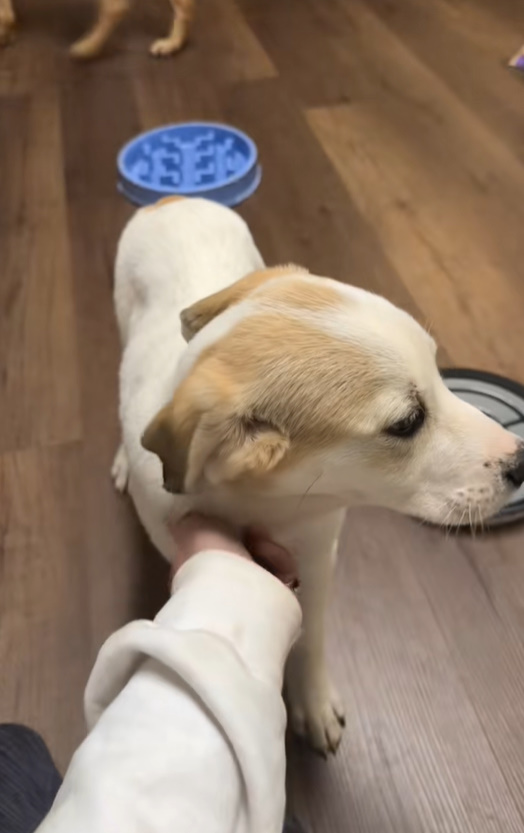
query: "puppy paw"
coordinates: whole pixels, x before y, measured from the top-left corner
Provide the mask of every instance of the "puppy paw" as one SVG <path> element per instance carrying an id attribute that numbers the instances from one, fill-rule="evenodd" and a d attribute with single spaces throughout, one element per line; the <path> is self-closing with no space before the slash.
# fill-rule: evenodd
<path id="1" fill-rule="evenodd" d="M 125 450 L 122 444 L 121 444 L 118 449 L 112 466 L 111 473 L 115 488 L 119 493 L 124 493 L 127 487 L 129 472 L 129 466 Z"/>
<path id="2" fill-rule="evenodd" d="M 163 38 L 155 41 L 150 48 L 150 54 L 155 57 L 166 57 L 180 50 L 183 45 L 183 40 L 180 38 Z"/>
<path id="3" fill-rule="evenodd" d="M 288 700 L 291 726 L 296 734 L 307 741 L 313 749 L 325 758 L 330 754 L 335 754 L 340 744 L 345 723 L 344 709 L 340 697 L 327 678 L 317 680 L 300 689 L 294 690 L 293 685 L 288 685 Z"/>
<path id="4" fill-rule="evenodd" d="M 69 51 L 70 57 L 76 60 L 89 60 L 97 56 L 100 52 L 101 46 L 97 40 L 88 36 L 76 42 L 70 47 Z"/>

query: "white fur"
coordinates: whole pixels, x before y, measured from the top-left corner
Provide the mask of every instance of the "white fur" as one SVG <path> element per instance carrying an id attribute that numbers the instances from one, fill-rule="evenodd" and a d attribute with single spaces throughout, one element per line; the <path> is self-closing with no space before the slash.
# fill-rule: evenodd
<path id="1" fill-rule="evenodd" d="M 291 660 L 288 685 L 293 721 L 298 731 L 308 735 L 318 750 L 336 749 L 341 735 L 342 712 L 338 696 L 328 680 L 323 653 L 324 613 L 337 540 L 346 505 L 372 502 L 443 523 L 448 515 L 454 520 L 473 505 L 480 515 L 496 511 L 508 496 L 498 464 L 517 450 L 516 438 L 447 392 L 436 370 L 433 342 L 411 317 L 371 293 L 329 282 L 340 294 L 340 310 L 322 311 L 286 310 L 286 315 L 299 317 L 336 339 L 351 340 L 375 358 L 385 383 L 370 402 L 358 437 L 350 437 L 336 449 L 322 449 L 280 476 L 271 495 L 239 494 L 222 485 L 191 496 L 172 496 L 163 490 L 161 461 L 141 447 L 141 436 L 150 421 L 172 396 L 176 386 L 190 371 L 199 355 L 229 332 L 239 320 L 267 311 L 267 296 L 258 290 L 214 319 L 187 346 L 181 334 L 180 313 L 185 308 L 264 265 L 245 223 L 232 211 L 202 200 L 185 200 L 138 212 L 127 226 L 120 241 L 116 263 L 115 302 L 123 349 L 120 377 L 120 413 L 123 439 L 112 470 L 117 488 L 128 488 L 138 513 L 155 546 L 171 561 L 174 547 L 166 526 L 167 516 L 180 516 L 191 508 L 216 513 L 241 526 L 262 522 L 274 538 L 297 553 L 301 573 L 305 636 Z M 405 414 L 407 385 L 412 381 L 422 391 L 430 411 L 429 425 L 407 454 L 383 437 L 382 426 Z M 300 280 L 317 280 L 302 274 Z"/>

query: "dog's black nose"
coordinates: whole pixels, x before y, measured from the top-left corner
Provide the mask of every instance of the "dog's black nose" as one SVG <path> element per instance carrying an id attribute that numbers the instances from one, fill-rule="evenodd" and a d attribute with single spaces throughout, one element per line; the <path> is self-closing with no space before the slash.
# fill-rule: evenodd
<path id="1" fill-rule="evenodd" d="M 524 483 L 524 446 L 521 446 L 504 471 L 504 476 L 513 487 L 518 488 Z"/>

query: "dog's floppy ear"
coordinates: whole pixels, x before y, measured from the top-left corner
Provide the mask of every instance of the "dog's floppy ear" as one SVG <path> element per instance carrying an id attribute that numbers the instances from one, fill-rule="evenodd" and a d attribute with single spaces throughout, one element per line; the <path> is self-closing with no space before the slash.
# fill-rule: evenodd
<path id="1" fill-rule="evenodd" d="M 258 478 L 274 469 L 288 451 L 290 444 L 289 438 L 275 427 L 249 414 L 228 414 L 208 413 L 202 420 L 196 431 L 191 451 L 191 460 L 190 481 L 204 471 L 208 482 L 215 486 L 221 483 L 230 483 L 247 476 Z"/>
<path id="2" fill-rule="evenodd" d="M 222 290 L 201 300 L 181 312 L 182 333 L 185 340 L 189 342 L 194 335 L 214 318 L 224 311 L 230 306 L 240 302 L 253 291 L 266 282 L 289 273 L 307 273 L 307 269 L 291 264 L 255 271 Z"/>
<path id="3" fill-rule="evenodd" d="M 187 439 L 182 436 L 182 432 L 176 423 L 171 405 L 166 405 L 154 418 L 146 429 L 141 439 L 142 445 L 145 449 L 154 453 L 160 458 L 162 464 L 164 488 L 168 491 L 176 494 L 184 492 L 188 447 Z"/>
<path id="4" fill-rule="evenodd" d="M 194 376 L 181 385 L 171 402 L 158 413 L 147 428 L 142 438 L 142 446 L 157 455 L 163 464 L 164 487 L 172 493 L 196 492 L 204 480 L 213 485 L 225 482 L 231 482 L 248 475 L 259 477 L 273 469 L 289 449 L 289 439 L 276 427 L 256 418 L 250 410 L 243 408 L 237 391 L 232 395 L 233 386 L 222 378 L 210 384 L 209 375 L 196 372 Z"/>

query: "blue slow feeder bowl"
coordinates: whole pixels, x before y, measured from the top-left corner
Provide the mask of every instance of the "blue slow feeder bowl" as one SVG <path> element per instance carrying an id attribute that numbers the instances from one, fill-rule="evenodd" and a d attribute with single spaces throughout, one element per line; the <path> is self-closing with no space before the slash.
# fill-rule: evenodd
<path id="1" fill-rule="evenodd" d="M 228 206 L 236 205 L 251 195 L 260 183 L 261 173 L 256 145 L 246 134 L 234 128 L 220 124 L 201 122 L 176 124 L 156 129 L 140 135 L 125 145 L 119 154 L 117 162 L 119 174 L 118 188 L 123 195 L 133 203 L 140 206 L 151 204 L 168 195 L 201 196 Z"/>

